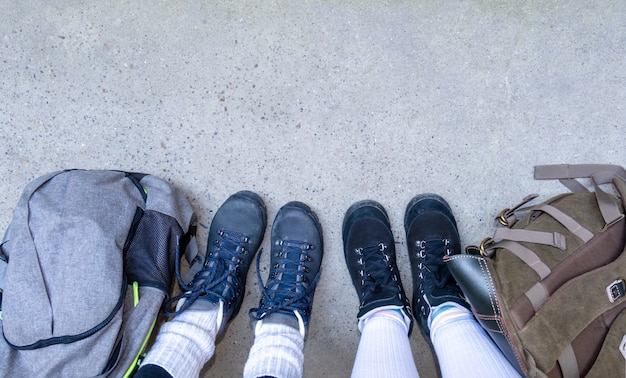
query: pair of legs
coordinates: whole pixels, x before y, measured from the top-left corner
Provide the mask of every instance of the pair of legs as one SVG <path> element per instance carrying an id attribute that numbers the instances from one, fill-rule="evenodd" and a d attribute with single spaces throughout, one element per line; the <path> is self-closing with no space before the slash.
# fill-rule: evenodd
<path id="1" fill-rule="evenodd" d="M 260 197 L 253 192 L 243 191 L 230 196 L 216 213 L 210 227 L 206 253 L 202 261 L 191 264 L 195 274 L 187 280 L 182 280 L 178 264 L 176 271 L 182 294 L 170 300 L 170 304 L 177 304 L 172 319 L 163 324 L 154 344 L 134 377 L 198 377 L 201 369 L 214 354 L 216 341 L 224 334 L 227 324 L 239 312 L 245 291 L 246 276 L 263 239 L 266 226 L 266 208 Z M 309 321 L 315 287 L 319 277 L 323 251 L 322 230 L 316 215 L 307 205 L 299 202 L 290 202 L 281 208 L 277 214 L 271 230 L 271 251 L 269 276 L 264 286 L 259 271 L 260 251 L 257 257 L 257 276 L 263 289 L 259 307 L 250 310 L 249 315 L 255 323 L 254 331 L 255 337 L 244 371 L 244 377 L 302 377 L 304 341 Z"/>
<path id="2" fill-rule="evenodd" d="M 444 262 L 444 256 L 460 253 L 461 247 L 456 221 L 446 201 L 433 193 L 415 196 L 406 209 L 404 223 L 413 280 L 413 297 L 411 306 L 401 282 L 396 262 L 395 243 L 386 211 L 381 204 L 373 201 L 357 202 L 349 208 L 344 218 L 343 229 L 344 252 L 347 265 L 360 302 L 357 318 L 361 337 L 352 373 L 352 377 L 419 377 L 409 342 L 414 316 L 421 331 L 434 347 L 443 377 L 514 377 L 519 375 L 472 315 L 466 302 Z"/>

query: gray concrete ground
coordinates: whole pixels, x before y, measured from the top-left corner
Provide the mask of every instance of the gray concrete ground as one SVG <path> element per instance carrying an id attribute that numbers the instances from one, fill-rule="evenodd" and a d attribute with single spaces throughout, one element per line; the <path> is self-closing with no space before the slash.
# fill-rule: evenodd
<path id="1" fill-rule="evenodd" d="M 345 210 L 356 200 L 370 198 L 384 203 L 391 218 L 406 291 L 412 292 L 402 221 L 406 204 L 416 193 L 437 192 L 448 199 L 457 216 L 464 244 L 476 243 L 493 231 L 493 216 L 532 191 L 547 196 L 563 190 L 557 183 L 532 181 L 532 167 L 538 163 L 625 163 L 624 121 L 626 117 L 626 2 L 548 1 L 282 1 L 82 1 L 0 0 L 0 160 L 3 178 L 0 182 L 0 227 L 5 229 L 23 186 L 45 172 L 69 168 L 106 168 L 148 172 L 164 178 L 182 188 L 207 226 L 217 208 L 231 194 L 244 188 L 258 192 L 268 204 L 270 223 L 281 205 L 291 200 L 305 201 L 317 212 L 323 225 L 325 242 L 324 272 L 316 293 L 305 362 L 305 377 L 344 377 L 349 375 L 359 340 L 355 318 L 358 303 L 342 255 L 341 224 Z M 253 337 L 245 312 L 259 301 L 259 287 L 251 271 L 242 314 L 235 319 L 203 376 L 240 376 Z M 414 358 L 423 377 L 438 375 L 433 353 L 418 331 L 411 336 Z"/>

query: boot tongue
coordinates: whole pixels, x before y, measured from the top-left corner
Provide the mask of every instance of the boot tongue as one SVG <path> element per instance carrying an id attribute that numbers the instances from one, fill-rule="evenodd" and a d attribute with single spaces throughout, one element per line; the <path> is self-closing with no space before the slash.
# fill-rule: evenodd
<path id="1" fill-rule="evenodd" d="M 364 255 L 365 263 L 368 267 L 367 276 L 365 277 L 366 295 L 372 295 L 378 298 L 387 294 L 390 296 L 397 294 L 391 289 L 394 286 L 388 284 L 392 279 L 385 256 L 378 245 L 376 246 L 364 248 Z M 366 251 L 369 249 L 375 249 L 375 251 Z"/>
<path id="2" fill-rule="evenodd" d="M 446 254 L 445 243 L 441 240 L 433 240 L 427 241 L 428 249 L 432 248 L 432 251 L 428 251 L 424 259 L 424 264 L 428 270 L 432 273 L 434 280 L 435 286 L 440 289 L 444 287 L 452 277 L 449 269 L 445 265 L 443 258 Z"/>
<path id="3" fill-rule="evenodd" d="M 389 285 L 383 285 L 383 284 L 379 282 L 375 282 L 371 291 L 371 293 L 375 295 L 378 299 L 380 297 L 395 296 L 395 291 L 391 290 Z"/>

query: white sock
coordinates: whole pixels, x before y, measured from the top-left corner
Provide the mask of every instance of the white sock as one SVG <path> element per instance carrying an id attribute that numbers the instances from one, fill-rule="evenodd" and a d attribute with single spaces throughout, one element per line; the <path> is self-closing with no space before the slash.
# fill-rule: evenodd
<path id="1" fill-rule="evenodd" d="M 430 327 L 430 335 L 441 369 L 442 377 L 462 377 L 467 378 L 476 377 L 484 378 L 519 377 L 518 373 L 469 311 L 465 308 L 451 304 L 445 303 L 439 306 L 441 312 L 433 308 L 433 317 Z"/>
<path id="2" fill-rule="evenodd" d="M 218 306 L 207 301 L 200 300 L 195 302 L 186 310 L 163 324 L 157 336 L 156 341 L 142 362 L 142 366 L 148 364 L 160 366 L 175 378 L 192 377 L 198 377 L 201 369 L 210 359 L 213 355 L 215 350 L 215 339 L 217 331 L 217 319 L 219 310 Z"/>
<path id="3" fill-rule="evenodd" d="M 370 378 L 389 377 L 419 377 L 409 342 L 407 325 L 401 310 L 383 309 L 361 318 L 359 325 L 361 336 L 352 372 L 352 377 L 366 377 Z"/>
<path id="4" fill-rule="evenodd" d="M 287 325 L 274 323 L 265 323 L 261 322 L 255 330 L 255 339 L 250 351 L 249 356 L 244 368 L 244 378 L 253 378 L 266 376 L 270 376 L 282 378 L 302 377 L 303 373 L 304 353 L 303 355 L 304 342 L 304 338 L 298 329 Z"/>

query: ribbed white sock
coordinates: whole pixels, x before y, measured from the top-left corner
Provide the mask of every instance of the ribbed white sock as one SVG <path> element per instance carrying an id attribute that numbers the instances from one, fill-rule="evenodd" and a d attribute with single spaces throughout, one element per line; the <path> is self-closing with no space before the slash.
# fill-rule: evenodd
<path id="1" fill-rule="evenodd" d="M 303 355 L 304 339 L 299 330 L 293 327 L 287 325 L 274 323 L 265 323 L 262 322 L 255 330 L 255 339 L 250 351 L 249 356 L 244 368 L 244 378 L 253 378 L 267 376 L 272 376 L 282 378 L 295 378 L 302 377 L 303 373 L 304 353 Z"/>
<path id="2" fill-rule="evenodd" d="M 361 336 L 352 372 L 352 377 L 380 378 L 385 377 L 419 377 L 409 342 L 407 324 L 400 310 L 384 309 L 375 312 L 360 321 L 359 327 L 361 331 Z"/>
<path id="3" fill-rule="evenodd" d="M 485 378 L 520 377 L 517 372 L 468 310 L 462 307 L 452 305 L 448 306 L 444 303 L 438 307 L 446 307 L 438 312 L 433 308 L 434 315 L 430 327 L 430 335 L 439 363 L 443 377 Z"/>
<path id="4" fill-rule="evenodd" d="M 160 366 L 175 378 L 198 377 L 201 369 L 213 355 L 215 350 L 215 339 L 217 331 L 217 319 L 219 307 L 206 301 L 196 301 L 185 311 L 163 324 L 157 336 L 156 341 L 142 362 L 142 365 L 152 364 Z"/>

